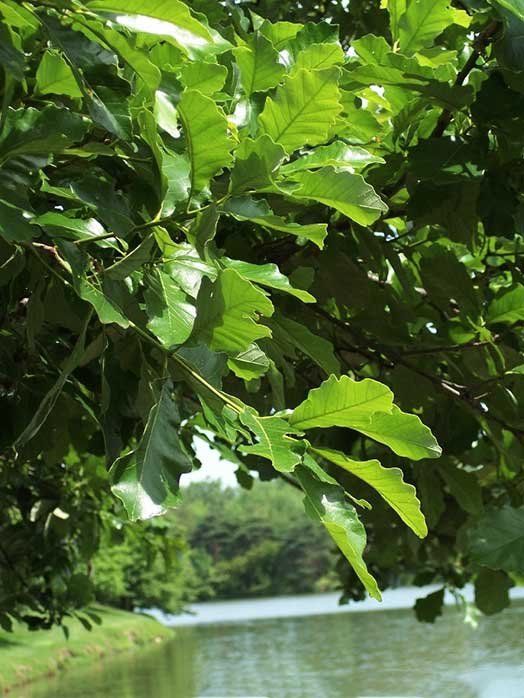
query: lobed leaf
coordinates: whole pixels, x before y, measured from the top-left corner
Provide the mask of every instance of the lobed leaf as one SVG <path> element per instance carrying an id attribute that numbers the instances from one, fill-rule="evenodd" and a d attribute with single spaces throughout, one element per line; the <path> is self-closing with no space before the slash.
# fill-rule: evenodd
<path id="1" fill-rule="evenodd" d="M 335 67 L 321 71 L 313 71 L 299 70 L 295 75 L 287 77 L 283 85 L 276 90 L 275 98 L 267 97 L 264 109 L 259 118 L 262 133 L 266 133 L 276 142 L 281 144 L 288 154 L 306 145 L 317 145 L 328 140 L 329 133 L 341 109 L 338 85 L 339 70 Z"/>
<path id="2" fill-rule="evenodd" d="M 368 425 L 373 414 L 378 411 L 387 412 L 393 410 L 393 394 L 388 387 L 372 379 L 366 379 L 359 381 L 355 381 L 346 376 L 336 377 L 332 375 L 318 387 L 310 390 L 308 398 L 294 409 L 289 419 L 291 424 L 301 430 L 319 427 L 325 428 L 334 426 L 349 427 L 357 429 Z"/>
<path id="3" fill-rule="evenodd" d="M 389 505 L 414 532 L 418 537 L 423 538 L 427 535 L 428 531 L 424 516 L 421 511 L 420 502 L 416 495 L 415 487 L 405 482 L 403 478 L 403 472 L 398 468 L 384 468 L 377 459 L 362 461 L 355 461 L 341 452 L 330 449 L 312 447 L 312 451 L 316 454 L 356 476 L 374 488 Z"/>
<path id="4" fill-rule="evenodd" d="M 242 445 L 239 450 L 245 454 L 257 455 L 271 461 L 275 469 L 280 472 L 292 472 L 301 460 L 300 454 L 293 450 L 293 446 L 297 447 L 300 443 L 290 436 L 301 434 L 285 420 L 279 417 L 273 416 L 261 417 L 252 409 L 246 409 L 240 415 L 241 422 L 254 433 L 258 441 L 255 445 L 248 446 Z"/>
<path id="5" fill-rule="evenodd" d="M 318 481 L 305 467 L 301 466 L 296 469 L 296 476 L 305 493 L 305 506 L 310 515 L 321 522 L 353 568 L 370 595 L 378 601 L 382 599 L 376 580 L 369 572 L 362 556 L 365 549 L 367 540 L 365 529 L 358 517 L 355 509 L 345 498 L 343 490 L 339 487 Z"/>

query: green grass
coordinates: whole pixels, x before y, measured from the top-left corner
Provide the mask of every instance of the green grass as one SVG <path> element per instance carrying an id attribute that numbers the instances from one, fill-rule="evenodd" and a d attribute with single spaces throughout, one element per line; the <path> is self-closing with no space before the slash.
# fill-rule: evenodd
<path id="1" fill-rule="evenodd" d="M 69 639 L 66 639 L 61 628 L 56 627 L 47 631 L 31 632 L 21 626 L 15 627 L 12 633 L 0 631 L 0 694 L 13 687 L 45 676 L 49 676 L 74 666 L 87 663 L 101 657 L 121 653 L 143 644 L 157 642 L 172 636 L 172 631 L 148 616 L 98 606 L 91 609 L 103 620 L 100 626 L 94 625 L 91 631 L 86 630 L 79 621 L 71 619 L 66 624 L 69 629 Z"/>

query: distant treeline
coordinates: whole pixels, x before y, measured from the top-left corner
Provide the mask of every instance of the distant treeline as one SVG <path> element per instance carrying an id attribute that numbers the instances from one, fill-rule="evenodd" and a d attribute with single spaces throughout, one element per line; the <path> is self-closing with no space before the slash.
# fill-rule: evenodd
<path id="1" fill-rule="evenodd" d="M 108 526 L 99 550 L 92 564 L 92 576 L 98 601 L 125 608 L 140 607 L 159 607 L 175 613 L 190 601 L 312 592 L 336 588 L 335 558 L 329 536 L 305 515 L 301 494 L 279 481 L 255 482 L 250 493 L 242 488 L 223 487 L 217 482 L 206 481 L 192 484 L 183 491 L 183 499 L 179 507 L 166 517 L 131 525 L 124 522 L 118 527 Z"/>

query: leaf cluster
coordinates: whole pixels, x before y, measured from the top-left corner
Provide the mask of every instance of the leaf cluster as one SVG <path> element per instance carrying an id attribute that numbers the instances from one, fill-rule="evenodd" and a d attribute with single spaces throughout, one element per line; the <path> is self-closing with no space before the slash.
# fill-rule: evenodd
<path id="1" fill-rule="evenodd" d="M 303 490 L 307 512 L 325 527 L 352 567 L 344 570 L 347 596 L 360 596 L 359 579 L 374 598 L 404 570 L 417 571 L 420 583 L 436 579 L 459 588 L 483 566 L 514 570 L 477 539 L 485 517 L 522 505 L 523 368 L 521 360 L 524 282 L 521 266 L 523 149 L 522 7 L 499 0 L 452 5 L 448 0 L 390 0 L 337 11 L 354 13 L 345 36 L 332 21 L 311 22 L 307 4 L 299 22 L 279 21 L 274 3 L 262 3 L 269 18 L 226 3 L 147 0 L 63 0 L 19 3 L 0 1 L 3 82 L 0 121 L 0 183 L 1 403 L 5 462 L 56 470 L 71 451 L 105 457 L 112 489 L 133 520 L 159 515 L 180 502 L 179 478 L 196 466 L 192 438 L 203 431 L 217 452 L 238 464 L 239 480 L 248 486 L 253 470 L 262 478 L 278 477 Z"/>

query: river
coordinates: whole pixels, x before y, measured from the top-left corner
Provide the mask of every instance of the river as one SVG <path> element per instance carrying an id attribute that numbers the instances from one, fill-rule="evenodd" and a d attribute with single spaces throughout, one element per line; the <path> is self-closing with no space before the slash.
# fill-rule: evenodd
<path id="1" fill-rule="evenodd" d="M 161 646 L 134 653 L 16 691 L 12 698 L 290 698 L 524 698 L 524 601 L 515 601 L 510 609 L 496 616 L 480 618 L 476 629 L 464 623 L 462 612 L 449 606 L 434 625 L 416 623 L 411 610 L 396 607 L 411 600 L 409 590 L 399 590 L 386 596 L 386 610 L 354 613 L 339 611 L 333 595 L 326 595 L 200 605 L 194 611 L 195 615 L 174 619 L 178 626 L 174 639 Z"/>

